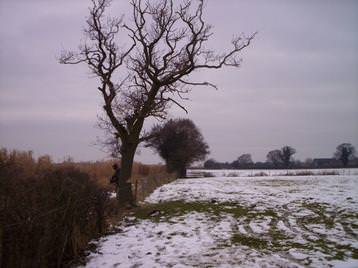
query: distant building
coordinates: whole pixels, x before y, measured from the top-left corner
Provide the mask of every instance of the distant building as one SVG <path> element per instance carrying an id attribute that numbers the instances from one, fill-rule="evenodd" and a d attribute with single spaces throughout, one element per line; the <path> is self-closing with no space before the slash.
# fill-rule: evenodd
<path id="1" fill-rule="evenodd" d="M 342 163 L 338 160 L 334 158 L 315 158 L 317 159 L 313 159 L 312 166 L 315 168 L 334 168 L 341 167 L 342 165 Z"/>

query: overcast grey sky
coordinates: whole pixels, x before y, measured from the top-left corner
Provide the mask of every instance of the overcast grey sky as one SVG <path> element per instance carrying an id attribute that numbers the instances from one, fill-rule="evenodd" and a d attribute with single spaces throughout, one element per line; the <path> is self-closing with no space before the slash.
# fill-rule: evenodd
<path id="1" fill-rule="evenodd" d="M 189 111 L 188 115 L 178 109 L 171 109 L 171 117 L 189 117 L 198 125 L 210 147 L 211 157 L 221 161 L 231 161 L 244 153 L 251 153 L 255 161 L 264 160 L 268 151 L 288 144 L 297 149 L 296 158 L 303 160 L 307 157 L 331 157 L 338 143 L 349 142 L 358 148 L 358 1 L 324 0 L 277 0 L 271 1 L 245 0 L 230 0 L 220 1 L 208 0 L 204 18 L 214 26 L 213 47 L 220 51 L 228 47 L 234 34 L 259 32 L 252 45 L 242 55 L 244 61 L 241 69 L 226 69 L 217 73 L 207 72 L 198 75 L 217 83 L 218 91 L 208 88 L 195 88 L 189 96 L 191 100 L 185 103 Z M 80 43 L 90 0 L 0 0 L 0 127 L 0 145 L 10 149 L 33 150 L 38 155 L 48 153 L 57 161 L 71 155 L 76 160 L 97 160 L 107 156 L 92 144 L 101 133 L 96 127 L 97 115 L 101 110 L 101 99 L 96 89 L 97 81 L 90 76 L 86 66 L 66 66 L 58 64 L 57 59 L 62 49 L 75 49 Z M 129 14 L 128 1 L 115 0 L 111 14 Z M 143 150 L 136 158 L 146 163 L 156 163 L 160 160 L 150 152 Z"/>

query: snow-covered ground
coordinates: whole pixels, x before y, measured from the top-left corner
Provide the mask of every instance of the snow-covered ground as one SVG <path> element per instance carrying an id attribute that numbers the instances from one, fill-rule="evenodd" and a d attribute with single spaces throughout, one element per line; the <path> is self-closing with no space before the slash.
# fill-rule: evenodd
<path id="1" fill-rule="evenodd" d="M 274 176 L 283 176 L 288 175 L 292 176 L 301 175 L 306 175 L 310 174 L 315 175 L 358 175 L 358 168 L 348 168 L 344 169 L 340 168 L 341 169 L 250 169 L 246 170 L 242 169 L 216 169 L 218 170 L 212 169 L 211 170 L 205 169 L 190 169 L 187 171 L 188 175 L 193 174 L 197 174 L 199 173 L 214 177 L 251 177 Z"/>
<path id="2" fill-rule="evenodd" d="M 178 180 L 159 188 L 146 199 L 147 205 L 135 215 L 126 218 L 119 226 L 122 232 L 99 239 L 97 252 L 90 254 L 86 267 L 269 267 L 358 267 L 358 175 L 347 175 L 329 176 L 301 176 L 229 177 L 220 177 Z"/>

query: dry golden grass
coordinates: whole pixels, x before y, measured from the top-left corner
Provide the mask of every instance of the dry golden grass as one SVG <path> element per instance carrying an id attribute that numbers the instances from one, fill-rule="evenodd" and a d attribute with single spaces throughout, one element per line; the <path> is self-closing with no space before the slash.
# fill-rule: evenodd
<path id="1" fill-rule="evenodd" d="M 175 180 L 176 174 L 172 173 L 168 173 L 165 166 L 161 165 L 146 165 L 141 163 L 135 162 L 133 166 L 132 175 L 131 181 L 133 186 L 133 191 L 136 197 L 136 201 L 142 201 L 153 191 L 158 187 L 162 185 L 171 181 Z M 90 162 L 83 162 L 77 163 L 69 162 L 61 164 L 74 165 L 82 171 L 87 173 L 99 183 L 103 187 L 109 191 L 114 191 L 115 187 L 109 183 L 109 179 L 113 174 L 112 165 L 119 161 L 113 160 Z"/>

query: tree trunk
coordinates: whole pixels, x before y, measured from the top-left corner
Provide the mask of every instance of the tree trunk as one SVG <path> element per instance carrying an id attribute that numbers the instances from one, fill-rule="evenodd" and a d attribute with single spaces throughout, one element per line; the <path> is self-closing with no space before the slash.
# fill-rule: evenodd
<path id="1" fill-rule="evenodd" d="M 180 172 L 179 177 L 182 178 L 186 178 L 187 175 L 187 171 L 185 166 L 184 166 L 180 167 L 180 169 L 179 174 Z"/>
<path id="2" fill-rule="evenodd" d="M 129 147 L 122 151 L 121 160 L 121 164 L 120 181 L 128 181 L 130 178 L 132 174 L 132 170 L 134 159 L 135 152 L 136 150 L 136 146 L 132 147 Z"/>
<path id="3" fill-rule="evenodd" d="M 174 161 L 166 160 L 167 173 L 168 172 L 170 173 L 175 172 L 178 177 L 179 175 L 179 178 L 186 178 L 187 173 L 186 170 L 186 165 L 183 165 L 183 163 L 176 161 Z"/>
<path id="4" fill-rule="evenodd" d="M 130 183 L 130 178 L 131 178 L 134 159 L 135 154 L 137 146 L 137 143 L 123 143 L 122 145 L 121 158 L 121 169 L 120 176 L 119 180 L 122 182 L 126 182 Z M 123 194 L 129 198 L 127 199 L 131 199 L 126 201 L 132 202 L 133 198 L 133 195 L 131 187 L 126 188 L 127 193 L 123 193 L 123 189 L 120 189 L 120 185 L 119 188 L 117 192 L 118 195 L 121 190 L 121 194 Z"/>

